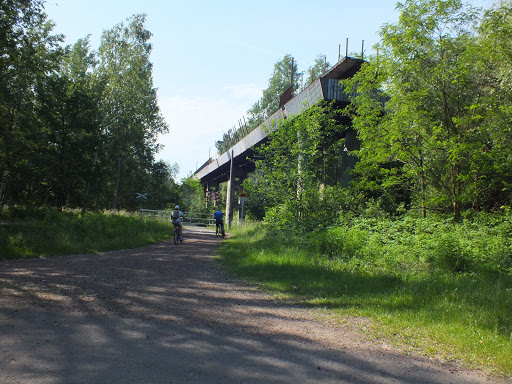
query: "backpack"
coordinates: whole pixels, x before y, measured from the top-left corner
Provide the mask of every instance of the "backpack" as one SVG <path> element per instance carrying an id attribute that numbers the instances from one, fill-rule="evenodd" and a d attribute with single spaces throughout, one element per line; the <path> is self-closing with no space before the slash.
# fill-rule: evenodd
<path id="1" fill-rule="evenodd" d="M 179 219 L 179 212 L 178 210 L 174 210 L 172 213 L 171 218 L 172 216 L 172 220 L 174 220 L 174 221 Z"/>

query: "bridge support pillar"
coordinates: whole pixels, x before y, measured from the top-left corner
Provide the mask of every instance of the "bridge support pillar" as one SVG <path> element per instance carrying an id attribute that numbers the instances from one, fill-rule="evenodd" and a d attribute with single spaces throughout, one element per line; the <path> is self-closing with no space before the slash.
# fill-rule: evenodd
<path id="1" fill-rule="evenodd" d="M 235 177 L 234 177 L 233 154 L 233 150 L 230 154 L 228 151 L 228 155 L 230 158 L 230 166 L 229 177 L 227 185 L 226 208 L 226 217 L 228 229 L 230 230 L 233 217 L 233 193 L 234 183 Z"/>

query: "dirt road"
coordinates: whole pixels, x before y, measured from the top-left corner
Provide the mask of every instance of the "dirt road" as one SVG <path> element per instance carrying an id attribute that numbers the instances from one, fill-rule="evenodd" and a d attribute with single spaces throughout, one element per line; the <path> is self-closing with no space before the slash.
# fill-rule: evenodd
<path id="1" fill-rule="evenodd" d="M 214 262 L 213 253 L 220 241 L 210 233 L 189 232 L 185 244 L 176 246 L 170 241 L 143 248 L 95 255 L 82 255 L 45 259 L 0 262 L 0 384 L 95 383 L 355 383 L 511 383 L 506 379 L 490 378 L 475 372 L 469 372 L 453 365 L 446 365 L 403 355 L 389 348 L 367 342 L 349 325 L 343 327 L 316 320 L 315 313 L 276 302 L 269 296 L 227 275 Z"/>

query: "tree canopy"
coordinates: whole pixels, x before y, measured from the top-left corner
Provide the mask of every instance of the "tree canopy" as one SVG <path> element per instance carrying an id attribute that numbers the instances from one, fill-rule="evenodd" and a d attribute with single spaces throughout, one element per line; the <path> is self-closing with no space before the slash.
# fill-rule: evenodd
<path id="1" fill-rule="evenodd" d="M 155 161 L 155 155 L 159 149 L 157 137 L 169 129 L 161 115 L 152 78 L 150 33 L 145 27 L 145 15 L 136 15 L 104 32 L 98 52 L 92 52 L 88 37 L 79 40 L 72 46 L 62 47 L 62 36 L 52 34 L 53 24 L 43 12 L 43 0 L 8 0 L 2 2 L 0 8 L 0 206 L 22 204 L 41 206 L 96 208 L 133 208 L 138 206 L 137 193 L 148 193 L 154 204 L 163 205 L 172 195 L 175 175 L 170 165 Z"/>
<path id="2" fill-rule="evenodd" d="M 381 184 L 383 188 L 394 183 L 408 183 L 425 216 L 427 209 L 446 210 L 450 205 L 456 221 L 461 219 L 461 210 L 466 208 L 491 209 L 510 203 L 511 162 L 510 109 L 510 57 L 507 53 L 511 39 L 509 23 L 501 23 L 506 19 L 510 20 L 511 3 L 503 3 L 485 13 L 482 22 L 478 24 L 479 10 L 458 0 L 409 0 L 399 5 L 400 17 L 396 24 L 387 24 L 382 27 L 379 60 L 367 65 L 353 78 L 343 82 L 349 92 L 358 91 L 352 105 L 353 122 L 362 144 L 358 156 L 362 164 L 358 167 L 364 177 L 364 163 L 369 168 L 376 165 L 383 175 Z M 388 100 L 384 105 L 378 102 L 375 92 L 381 92 Z"/>

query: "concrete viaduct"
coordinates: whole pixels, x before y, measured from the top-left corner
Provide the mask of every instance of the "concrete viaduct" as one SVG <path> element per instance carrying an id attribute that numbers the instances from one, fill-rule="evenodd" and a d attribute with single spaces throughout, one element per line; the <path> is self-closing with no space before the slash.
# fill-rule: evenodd
<path id="1" fill-rule="evenodd" d="M 281 100 L 281 108 L 255 129 L 225 152 L 215 159 L 211 158 L 195 171 L 194 177 L 200 180 L 206 191 L 224 182 L 228 182 L 226 204 L 226 216 L 229 226 L 232 220 L 233 196 L 235 187 L 234 183 L 235 177 L 245 179 L 249 173 L 255 170 L 252 160 L 254 153 L 253 149 L 266 141 L 269 134 L 278 121 L 289 116 L 298 115 L 304 110 L 322 100 L 333 101 L 345 103 L 349 103 L 349 96 L 344 93 L 340 87 L 339 80 L 352 77 L 360 68 L 364 60 L 356 58 L 344 57 L 323 75 L 294 97 L 290 96 L 288 100 Z"/>

